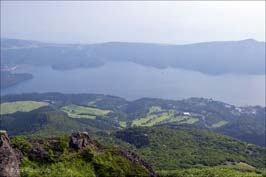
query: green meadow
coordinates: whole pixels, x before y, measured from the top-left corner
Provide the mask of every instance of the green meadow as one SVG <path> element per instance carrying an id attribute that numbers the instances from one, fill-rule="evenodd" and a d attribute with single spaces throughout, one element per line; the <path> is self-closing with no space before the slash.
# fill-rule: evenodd
<path id="1" fill-rule="evenodd" d="M 109 113 L 113 111 L 109 110 L 106 110 L 95 108 L 88 107 L 71 104 L 72 105 L 65 106 L 61 108 L 61 110 L 67 113 L 69 117 L 74 118 L 94 119 L 97 117 L 95 116 L 105 116 Z"/>
<path id="2" fill-rule="evenodd" d="M 198 118 L 194 118 L 190 116 L 177 115 L 177 114 L 176 110 L 165 110 L 160 107 L 156 106 L 151 106 L 153 107 L 150 107 L 146 117 L 144 117 L 137 119 L 133 120 L 132 125 L 133 126 L 151 126 L 159 124 L 167 123 L 188 124 L 193 124 L 198 121 Z"/>
<path id="3" fill-rule="evenodd" d="M 0 115 L 9 114 L 11 114 L 17 112 L 28 112 L 38 108 L 43 107 L 48 105 L 50 104 L 46 102 L 28 101 L 14 101 L 16 102 L 11 102 L 1 103 L 0 106 Z"/>
<path id="4" fill-rule="evenodd" d="M 217 167 L 203 167 L 199 168 L 181 169 L 170 171 L 160 171 L 159 174 L 162 177 L 265 177 L 265 175 L 261 174 L 259 174 L 253 171 L 249 171 L 233 169 Z"/>
<path id="5" fill-rule="evenodd" d="M 220 121 L 212 125 L 213 128 L 217 128 L 225 125 L 229 122 L 225 121 L 221 120 L 223 121 Z"/>

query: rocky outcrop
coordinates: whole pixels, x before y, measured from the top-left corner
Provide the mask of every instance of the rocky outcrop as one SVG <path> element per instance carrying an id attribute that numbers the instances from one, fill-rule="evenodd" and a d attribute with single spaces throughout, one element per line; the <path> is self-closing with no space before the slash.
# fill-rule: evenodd
<path id="1" fill-rule="evenodd" d="M 20 151 L 12 148 L 10 144 L 10 141 L 6 132 L 0 130 L 0 177 L 20 177 L 20 173 L 19 166 L 21 160 L 23 156 Z M 48 161 L 52 163 L 59 159 L 59 158 L 63 152 L 59 147 L 59 138 L 34 139 L 28 138 L 27 141 L 32 145 L 32 149 L 26 154 L 29 159 L 35 161 L 41 162 L 44 161 Z M 96 141 L 89 137 L 88 133 L 84 132 L 80 133 L 72 133 L 68 140 L 66 138 L 66 143 L 68 143 L 67 149 L 66 150 L 70 152 L 83 152 L 88 146 L 93 148 L 96 151 L 100 153 L 104 153 L 106 149 Z M 148 171 L 151 177 L 157 177 L 156 173 L 153 170 L 148 164 L 135 154 L 130 151 L 117 150 L 118 155 L 123 156 L 134 164 L 139 165 Z M 52 150 L 52 153 L 49 151 Z"/>
<path id="2" fill-rule="evenodd" d="M 53 149 L 53 158 L 59 158 L 62 152 L 57 151 L 56 148 L 58 145 L 58 140 L 55 138 L 49 138 L 45 139 L 28 139 L 29 143 L 33 144 L 32 145 L 32 149 L 28 154 L 29 159 L 39 161 L 45 161 L 47 160 L 50 161 L 46 158 L 49 158 L 49 148 Z"/>
<path id="3" fill-rule="evenodd" d="M 72 133 L 71 137 L 70 138 L 69 147 L 74 150 L 79 151 L 79 152 L 84 150 L 84 148 L 88 147 L 86 146 L 91 146 L 97 151 L 102 151 L 103 149 L 103 147 L 95 141 L 92 140 L 89 136 L 87 132 L 83 132 L 81 133 Z"/>
<path id="4" fill-rule="evenodd" d="M 0 131 L 0 177 L 20 177 L 20 173 L 19 166 L 21 158 L 21 154 L 20 152 L 15 150 L 11 147 L 9 138 L 6 132 L 4 131 Z"/>
<path id="5" fill-rule="evenodd" d="M 82 132 L 84 133 L 72 133 L 72 134 L 70 138 L 69 147 L 77 151 L 83 151 L 87 146 L 91 146 L 95 149 L 93 150 L 102 151 L 105 149 L 99 144 L 98 144 L 90 138 L 87 132 Z M 130 151 L 124 151 L 120 150 L 120 155 L 124 156 L 126 158 L 134 164 L 139 165 L 146 169 L 151 175 L 151 177 L 157 177 L 156 173 L 155 172 L 149 164 L 147 163 L 134 153 Z"/>

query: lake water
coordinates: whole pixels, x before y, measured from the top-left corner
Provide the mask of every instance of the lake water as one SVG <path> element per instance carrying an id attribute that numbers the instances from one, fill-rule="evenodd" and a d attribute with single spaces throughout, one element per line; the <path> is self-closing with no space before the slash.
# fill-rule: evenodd
<path id="1" fill-rule="evenodd" d="M 20 68 L 15 72 L 25 72 L 34 74 L 33 79 L 9 88 L 1 90 L 1 94 L 33 92 L 52 92 L 75 93 L 100 93 L 118 96 L 125 98 L 129 100 L 133 100 L 144 97 L 162 98 L 169 99 L 180 99 L 192 97 L 202 97 L 209 98 L 237 105 L 265 105 L 265 75 L 239 75 L 231 74 L 215 76 L 207 75 L 197 72 L 171 68 L 163 69 L 158 69 L 151 67 L 147 67 L 127 62 L 123 63 L 108 63 L 101 67 L 96 68 L 78 69 L 62 71 L 54 70 L 50 67 L 35 67 L 25 66 Z"/>

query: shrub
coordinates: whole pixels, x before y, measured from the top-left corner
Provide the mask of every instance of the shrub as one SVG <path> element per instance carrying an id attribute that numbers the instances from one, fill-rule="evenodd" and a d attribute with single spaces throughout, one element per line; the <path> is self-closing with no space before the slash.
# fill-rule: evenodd
<path id="1" fill-rule="evenodd" d="M 15 148 L 19 149 L 24 155 L 28 154 L 32 149 L 32 144 L 29 142 L 23 137 L 14 137 L 16 138 L 12 138 L 11 141 L 11 145 Z"/>
<path id="2" fill-rule="evenodd" d="M 45 158 L 48 162 L 55 162 L 55 157 L 52 149 L 49 149 L 47 154 Z"/>
<path id="3" fill-rule="evenodd" d="M 92 151 L 91 147 L 88 147 L 85 149 L 84 150 L 82 153 L 83 158 L 87 161 L 92 161 L 94 156 L 93 149 Z"/>
<path id="4" fill-rule="evenodd" d="M 69 137 L 67 136 L 61 136 L 60 138 L 59 136 L 58 143 L 58 149 L 61 153 L 62 152 L 66 151 L 69 147 Z"/>

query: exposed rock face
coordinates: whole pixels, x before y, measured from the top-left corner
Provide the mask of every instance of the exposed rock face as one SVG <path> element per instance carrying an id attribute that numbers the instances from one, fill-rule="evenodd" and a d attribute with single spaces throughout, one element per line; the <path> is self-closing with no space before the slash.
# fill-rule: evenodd
<path id="1" fill-rule="evenodd" d="M 29 159 L 32 159 L 41 161 L 46 159 L 48 155 L 48 151 L 46 147 L 47 146 L 49 146 L 46 143 L 49 142 L 48 144 L 54 149 L 56 148 L 58 140 L 53 138 L 50 138 L 46 139 L 28 139 L 28 140 L 32 145 L 33 146 L 31 151 L 30 151 L 28 155 Z M 54 157 L 57 158 L 59 157 L 61 153 L 57 151 L 54 151 Z"/>
<path id="2" fill-rule="evenodd" d="M 88 146 L 93 146 L 95 150 L 98 150 L 99 151 L 103 149 L 102 147 L 90 138 L 87 132 L 82 132 L 84 133 L 72 133 L 71 137 L 70 138 L 69 147 L 77 151 L 81 151 Z"/>
<path id="3" fill-rule="evenodd" d="M 20 177 L 20 172 L 19 168 L 20 160 L 20 156 L 19 152 L 13 149 L 10 144 L 10 141 L 6 132 L 4 131 L 0 131 L 0 177 Z"/>

